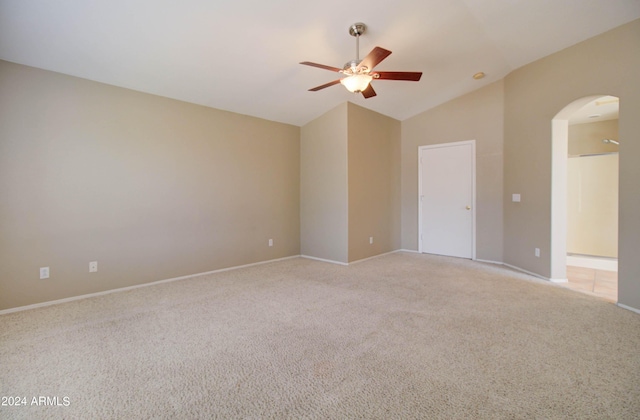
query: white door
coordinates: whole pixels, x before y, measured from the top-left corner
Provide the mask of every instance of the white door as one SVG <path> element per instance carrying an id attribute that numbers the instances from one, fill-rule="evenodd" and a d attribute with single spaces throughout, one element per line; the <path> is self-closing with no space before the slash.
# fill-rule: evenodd
<path id="1" fill-rule="evenodd" d="M 419 206 L 420 252 L 474 259 L 475 225 L 475 141 L 467 141 L 430 146 L 419 147 Z"/>

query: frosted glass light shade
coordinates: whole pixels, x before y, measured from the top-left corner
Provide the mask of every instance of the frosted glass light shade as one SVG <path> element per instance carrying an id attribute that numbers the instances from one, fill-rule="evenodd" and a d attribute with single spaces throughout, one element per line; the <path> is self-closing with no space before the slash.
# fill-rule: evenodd
<path id="1" fill-rule="evenodd" d="M 355 93 L 364 91 L 367 88 L 373 77 L 369 75 L 365 74 L 355 74 L 357 75 L 352 75 L 344 78 L 339 81 L 351 92 Z"/>

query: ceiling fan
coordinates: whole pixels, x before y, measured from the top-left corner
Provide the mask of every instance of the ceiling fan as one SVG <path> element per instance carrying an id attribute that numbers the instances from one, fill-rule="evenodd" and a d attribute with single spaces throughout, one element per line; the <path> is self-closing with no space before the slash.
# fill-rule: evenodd
<path id="1" fill-rule="evenodd" d="M 309 91 L 317 91 L 341 83 L 351 92 L 356 93 L 361 93 L 366 99 L 377 95 L 370 83 L 373 79 L 388 80 L 413 81 L 419 81 L 423 72 L 373 71 L 374 67 L 391 54 L 391 51 L 385 49 L 380 47 L 376 47 L 362 60 L 359 59 L 359 37 L 366 31 L 366 25 L 363 23 L 356 23 L 350 26 L 349 31 L 350 35 L 356 37 L 356 59 L 346 63 L 342 69 L 334 67 L 306 61 L 299 64 L 316 67 L 336 72 L 341 73 L 346 77 L 309 89 Z"/>

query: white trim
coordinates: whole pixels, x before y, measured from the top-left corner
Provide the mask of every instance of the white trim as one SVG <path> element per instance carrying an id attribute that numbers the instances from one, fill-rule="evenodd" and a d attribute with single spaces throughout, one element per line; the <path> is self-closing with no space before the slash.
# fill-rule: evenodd
<path id="1" fill-rule="evenodd" d="M 429 149 L 470 145 L 472 157 L 471 160 L 472 182 L 472 201 L 471 205 L 472 217 L 472 254 L 471 259 L 476 261 L 476 181 L 476 139 L 471 140 L 425 145 L 418 147 L 418 253 L 423 253 L 423 246 L 421 237 L 423 224 L 422 217 L 422 158 L 422 151 Z"/>
<path id="2" fill-rule="evenodd" d="M 417 253 L 417 251 L 399 249 L 395 250 L 357 260 L 347 263 L 331 260 L 314 257 L 306 255 L 300 255 L 301 258 L 305 258 L 323 262 L 345 266 L 350 266 L 348 265 L 359 263 L 378 258 L 383 256 L 400 252 L 404 252 Z"/>
<path id="3" fill-rule="evenodd" d="M 417 253 L 419 254 L 420 252 L 416 250 L 403 249 L 399 249 L 395 251 L 392 252 L 402 252 L 413 253 Z"/>
<path id="4" fill-rule="evenodd" d="M 618 263 L 617 259 L 585 256 L 573 255 L 567 255 L 566 260 L 567 266 L 571 266 L 588 268 L 601 270 L 612 271 L 618 271 Z"/>
<path id="5" fill-rule="evenodd" d="M 556 116 L 551 122 L 552 148 L 551 184 L 550 189 L 551 195 L 550 232 L 550 273 L 551 277 L 555 277 L 562 278 L 566 277 L 567 233 L 567 176 L 568 134 L 568 119 L 560 119 Z"/>
<path id="6" fill-rule="evenodd" d="M 300 257 L 313 260 L 324 262 L 328 263 L 341 265 L 346 266 L 347 266 L 350 264 L 342 262 L 333 260 L 332 260 L 320 258 L 306 255 L 300 255 Z"/>
<path id="7" fill-rule="evenodd" d="M 547 281 L 554 282 L 549 278 L 540 275 L 513 265 L 505 263 L 502 264 L 505 266 L 521 272 Z"/>
<path id="8" fill-rule="evenodd" d="M 114 293 L 128 291 L 140 288 L 187 279 L 228 271 L 276 262 L 302 257 L 299 255 L 285 257 L 242 265 L 224 268 L 206 272 L 199 273 L 151 282 L 130 286 L 76 296 L 50 301 L 12 308 L 0 310 L 0 315 L 23 311 L 60 304 L 95 297 L 106 295 Z"/>
<path id="9" fill-rule="evenodd" d="M 495 261 L 491 260 L 477 259 L 473 260 L 475 261 L 485 263 L 500 265 L 505 265 L 505 263 L 503 262 Z"/>
<path id="10" fill-rule="evenodd" d="M 395 253 L 399 252 L 397 251 L 399 250 L 396 250 L 388 252 L 380 254 L 379 254 L 369 257 L 364 258 L 359 260 L 352 261 L 347 265 L 363 262 L 381 257 L 387 255 Z"/>
<path id="11" fill-rule="evenodd" d="M 417 234 L 418 246 L 418 253 L 423 253 L 423 242 L 422 238 L 423 224 L 422 216 L 423 210 L 423 202 L 422 193 L 423 189 L 422 180 L 423 171 L 422 162 L 422 147 L 419 145 L 417 154 L 418 160 L 418 194 L 417 198 L 418 206 L 418 230 Z"/>
<path id="12" fill-rule="evenodd" d="M 636 313 L 640 314 L 640 309 L 635 308 L 619 303 L 618 303 L 615 305 L 624 309 L 629 310 Z"/>
<path id="13" fill-rule="evenodd" d="M 540 275 L 506 263 L 497 261 L 478 259 L 474 261 L 480 262 L 499 265 L 505 266 L 516 270 L 536 277 L 553 283 L 567 283 L 569 279 L 559 279 L 547 278 Z"/>
<path id="14" fill-rule="evenodd" d="M 472 260 L 476 260 L 476 216 L 477 214 L 476 209 L 477 205 L 476 190 L 476 182 L 477 184 L 476 175 L 476 143 L 475 139 L 470 141 L 472 150 L 471 151 L 472 157 L 471 161 L 472 165 L 472 205 L 471 203 L 472 209 Z"/>

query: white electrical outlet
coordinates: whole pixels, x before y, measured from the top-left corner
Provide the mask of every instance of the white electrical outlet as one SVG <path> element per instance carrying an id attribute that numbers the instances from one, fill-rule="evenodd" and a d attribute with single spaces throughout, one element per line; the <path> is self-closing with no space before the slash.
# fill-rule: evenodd
<path id="1" fill-rule="evenodd" d="M 373 237 L 369 237 L 369 244 L 373 244 Z"/>
<path id="2" fill-rule="evenodd" d="M 535 257 L 540 257 L 540 250 L 539 248 L 535 248 Z"/>
<path id="3" fill-rule="evenodd" d="M 97 261 L 93 261 L 89 263 L 89 272 L 97 272 L 98 270 L 98 263 Z"/>
<path id="4" fill-rule="evenodd" d="M 46 279 L 50 277 L 50 274 L 49 267 L 41 267 L 40 270 L 40 279 Z"/>
<path id="5" fill-rule="evenodd" d="M 273 239 L 269 239 L 268 243 L 269 247 L 272 247 L 273 245 Z"/>

